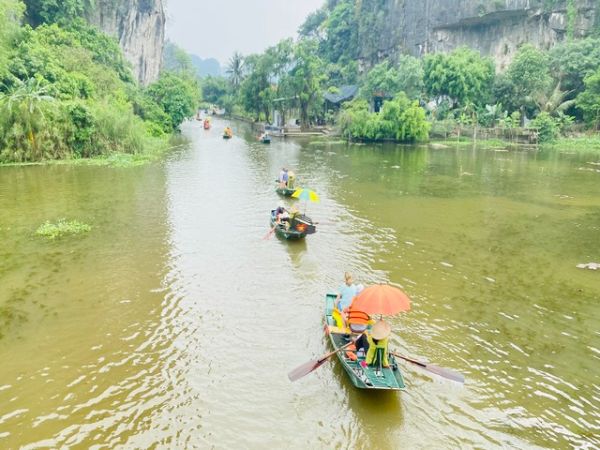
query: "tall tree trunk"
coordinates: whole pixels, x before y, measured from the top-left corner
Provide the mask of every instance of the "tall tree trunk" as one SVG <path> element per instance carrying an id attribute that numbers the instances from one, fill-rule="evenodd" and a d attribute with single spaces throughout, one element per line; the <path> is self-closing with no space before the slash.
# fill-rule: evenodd
<path id="1" fill-rule="evenodd" d="M 308 104 L 302 101 L 301 106 L 301 129 L 302 131 L 306 131 L 309 127 L 308 126 Z"/>

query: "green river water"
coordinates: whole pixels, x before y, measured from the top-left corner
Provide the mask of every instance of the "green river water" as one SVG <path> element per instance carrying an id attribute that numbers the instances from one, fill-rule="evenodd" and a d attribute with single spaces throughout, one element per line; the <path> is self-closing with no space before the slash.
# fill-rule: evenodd
<path id="1" fill-rule="evenodd" d="M 159 163 L 130 168 L 60 165 L 0 168 L 0 448 L 355 448 L 598 448 L 600 444 L 600 271 L 577 269 L 576 264 L 600 261 L 600 168 L 597 155 L 472 148 L 347 145 L 307 140 L 274 140 L 270 147 L 259 143 L 244 125 L 234 124 L 235 137 L 228 142 L 220 137 L 226 122 L 216 119 L 212 131 L 202 131 L 200 122 L 185 124 L 183 133 L 188 142 Z M 392 282 L 401 286 L 413 299 L 412 310 L 389 319 L 394 328 L 390 346 L 403 353 L 463 372 L 467 380 L 463 387 L 405 363 L 401 366 L 408 389 L 400 393 L 367 393 L 354 389 L 336 359 L 293 384 L 286 374 L 300 363 L 330 350 L 322 331 L 324 294 L 340 285 L 346 270 L 360 283 Z M 317 233 L 296 244 L 265 237 L 269 213 L 281 201 L 274 192 L 274 180 L 283 164 L 295 169 L 300 184 L 321 194 L 321 202 L 307 205 L 309 216 L 321 223 Z M 73 218 L 93 226 L 88 234 L 50 240 L 34 235 L 40 223 Z"/>

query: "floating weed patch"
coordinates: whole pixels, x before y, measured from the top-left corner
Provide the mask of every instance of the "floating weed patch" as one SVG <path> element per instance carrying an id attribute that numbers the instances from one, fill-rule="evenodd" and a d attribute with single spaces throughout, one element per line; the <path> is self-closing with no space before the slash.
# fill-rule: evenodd
<path id="1" fill-rule="evenodd" d="M 56 223 L 51 223 L 47 221 L 36 230 L 36 235 L 48 238 L 49 239 L 54 239 L 62 236 L 79 234 L 88 232 L 92 229 L 90 225 L 75 220 L 71 221 L 66 221 L 66 219 L 61 219 Z"/>

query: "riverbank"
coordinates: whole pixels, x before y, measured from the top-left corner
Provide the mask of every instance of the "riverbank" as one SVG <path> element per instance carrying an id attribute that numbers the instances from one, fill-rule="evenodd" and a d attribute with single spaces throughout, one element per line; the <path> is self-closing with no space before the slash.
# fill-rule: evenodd
<path id="1" fill-rule="evenodd" d="M 150 163 L 159 160 L 171 151 L 186 145 L 186 143 L 176 143 L 182 137 L 178 136 L 171 136 L 170 139 L 159 142 L 155 142 L 154 145 L 149 145 L 143 153 L 127 153 L 117 152 L 107 155 L 101 155 L 90 158 L 77 158 L 54 160 L 50 160 L 19 162 L 0 163 L 0 167 L 29 166 L 68 165 L 73 165 L 104 166 L 122 168 L 135 167 Z"/>

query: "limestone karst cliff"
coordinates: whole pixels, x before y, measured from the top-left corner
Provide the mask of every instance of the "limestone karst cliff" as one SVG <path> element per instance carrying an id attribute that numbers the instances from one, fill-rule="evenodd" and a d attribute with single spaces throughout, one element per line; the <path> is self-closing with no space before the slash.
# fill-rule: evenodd
<path id="1" fill-rule="evenodd" d="M 161 65 L 165 32 L 165 16 L 163 0 L 95 0 L 93 8 L 88 9 L 87 16 L 88 20 L 108 34 L 117 38 L 127 59 L 133 66 L 134 73 L 142 84 L 146 85 L 158 78 Z"/>
<path id="2" fill-rule="evenodd" d="M 404 53 L 420 56 L 427 53 L 450 51 L 460 46 L 468 46 L 494 58 L 500 71 L 506 67 L 521 44 L 528 42 L 541 48 L 548 48 L 570 36 L 575 38 L 589 35 L 597 28 L 600 16 L 600 2 L 596 0 L 357 0 L 357 12 L 359 20 L 360 59 L 367 67 L 386 57 Z M 361 24 L 361 17 L 369 17 L 371 23 Z"/>

